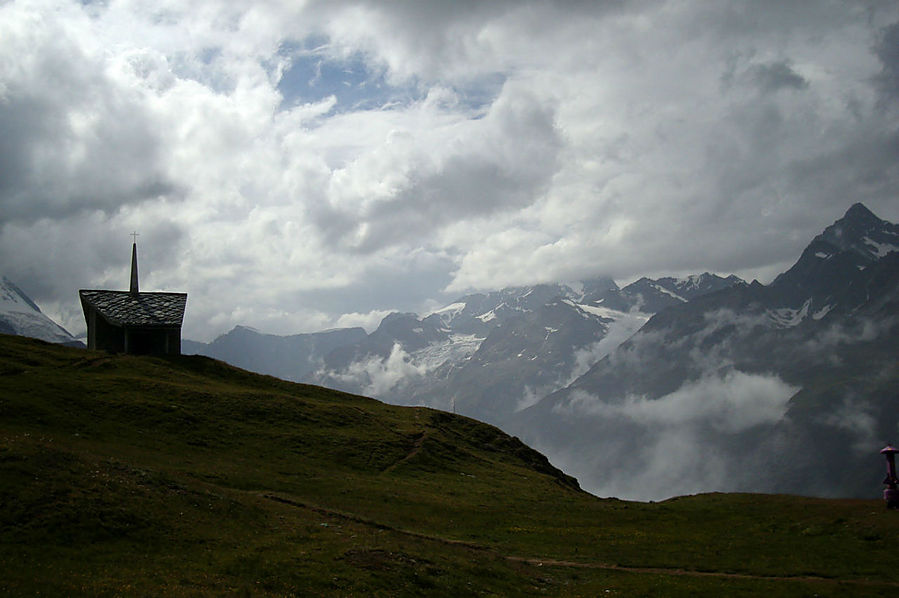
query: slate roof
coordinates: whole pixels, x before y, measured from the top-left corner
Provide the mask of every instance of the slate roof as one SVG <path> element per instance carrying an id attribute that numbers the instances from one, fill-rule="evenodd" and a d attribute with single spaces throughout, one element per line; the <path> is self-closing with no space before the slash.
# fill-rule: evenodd
<path id="1" fill-rule="evenodd" d="M 91 290 L 80 290 L 79 295 L 83 304 L 91 306 L 111 324 L 133 326 L 181 326 L 187 299 L 187 293 L 167 293 L 163 292 L 139 293 L 136 296 L 127 291 Z"/>

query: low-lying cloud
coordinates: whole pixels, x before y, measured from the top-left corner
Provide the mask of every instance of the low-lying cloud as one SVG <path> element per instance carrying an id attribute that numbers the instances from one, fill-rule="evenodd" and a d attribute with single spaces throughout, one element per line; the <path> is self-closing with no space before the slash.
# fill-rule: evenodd
<path id="1" fill-rule="evenodd" d="M 395 343 L 388 357 L 384 358 L 374 355 L 362 360 L 353 362 L 346 369 L 339 372 L 320 372 L 332 378 L 340 384 L 355 388 L 361 388 L 363 393 L 368 396 L 382 397 L 402 384 L 426 374 L 428 369 L 426 364 L 415 364 L 410 356 L 399 343 Z"/>
<path id="2" fill-rule="evenodd" d="M 620 418 L 647 427 L 673 427 L 681 429 L 689 426 L 710 427 L 720 432 L 735 433 L 757 425 L 779 421 L 786 411 L 787 400 L 799 389 L 785 383 L 775 376 L 769 375 L 749 374 L 734 370 L 721 375 L 709 375 L 695 381 L 688 382 L 674 392 L 655 399 L 638 396 L 626 396 L 623 401 L 615 403 L 599 401 L 583 392 L 575 391 L 569 404 L 560 409 L 576 411 L 583 414 L 606 418 Z"/>
<path id="3" fill-rule="evenodd" d="M 788 401 L 799 390 L 774 375 L 753 374 L 733 370 L 720 374 L 709 374 L 698 380 L 687 382 L 674 392 L 656 399 L 639 396 L 628 396 L 619 401 L 602 401 L 583 392 L 574 393 L 570 402 L 555 408 L 556 414 L 594 430 L 592 437 L 603 439 L 599 445 L 572 446 L 569 451 L 557 444 L 536 445 L 550 454 L 554 463 L 577 477 L 584 488 L 598 495 L 643 500 L 655 500 L 703 491 L 742 489 L 760 473 L 752 470 L 752 462 L 763 455 L 745 455 L 737 461 L 733 444 L 740 434 L 779 423 L 786 413 Z M 746 451 L 749 443 L 739 450 Z"/>

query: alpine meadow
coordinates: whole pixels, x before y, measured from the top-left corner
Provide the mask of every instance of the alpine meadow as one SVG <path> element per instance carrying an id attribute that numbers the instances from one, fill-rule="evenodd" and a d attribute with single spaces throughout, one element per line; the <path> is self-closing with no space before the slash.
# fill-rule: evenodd
<path id="1" fill-rule="evenodd" d="M 469 418 L 430 409 L 388 406 L 375 400 L 249 373 L 203 357 L 158 358 L 100 353 L 2 335 L 0 358 L 0 530 L 1 591 L 8 595 L 382 595 L 387 596 L 550 595 L 882 595 L 899 585 L 895 563 L 899 520 L 877 500 L 841 500 L 753 494 L 707 494 L 648 503 L 596 498 L 515 438 Z"/>

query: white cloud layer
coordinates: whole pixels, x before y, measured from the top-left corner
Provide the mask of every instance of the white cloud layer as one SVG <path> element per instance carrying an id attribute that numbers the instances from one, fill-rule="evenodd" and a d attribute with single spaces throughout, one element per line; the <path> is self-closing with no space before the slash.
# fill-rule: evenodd
<path id="1" fill-rule="evenodd" d="M 72 332 L 83 330 L 77 288 L 125 288 L 130 231 L 140 231 L 142 288 L 189 292 L 185 337 L 207 340 L 239 323 L 284 333 L 314 330 L 354 320 L 350 315 L 419 309 L 468 290 L 605 274 L 620 278 L 705 271 L 769 276 L 797 257 L 802 246 L 859 200 L 884 219 L 899 220 L 899 154 L 899 8 L 893 3 L 594 2 L 268 2 L 264 3 L 14 0 L 0 5 L 0 269 Z"/>
<path id="2" fill-rule="evenodd" d="M 656 399 L 650 399 L 638 396 L 627 396 L 621 403 L 609 403 L 597 401 L 588 395 L 575 391 L 570 406 L 565 407 L 594 416 L 623 418 L 642 426 L 682 428 L 698 422 L 724 433 L 736 433 L 757 425 L 778 422 L 785 414 L 787 400 L 799 389 L 784 383 L 776 377 L 746 373 L 733 370 L 721 375 L 707 375 L 696 381 L 688 382 L 674 392 Z"/>
<path id="3" fill-rule="evenodd" d="M 585 393 L 577 392 L 570 403 L 558 408 L 573 421 L 587 422 L 604 441 L 602 451 L 584 451 L 582 447 L 567 451 L 553 450 L 554 463 L 577 477 L 584 488 L 598 495 L 641 500 L 654 500 L 712 490 L 739 490 L 746 481 L 762 479 L 751 463 L 765 455 L 746 453 L 738 460 L 732 455 L 737 436 L 755 427 L 780 422 L 787 411 L 788 401 L 799 389 L 784 382 L 776 376 L 731 370 L 724 373 L 707 373 L 700 379 L 688 382 L 673 392 L 657 399 L 629 395 L 616 403 L 603 402 Z M 867 425 L 866 421 L 846 422 L 846 426 Z"/>

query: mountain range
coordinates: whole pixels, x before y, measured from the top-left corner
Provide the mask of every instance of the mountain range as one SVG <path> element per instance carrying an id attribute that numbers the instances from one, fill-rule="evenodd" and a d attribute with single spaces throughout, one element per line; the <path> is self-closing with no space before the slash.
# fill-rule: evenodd
<path id="1" fill-rule="evenodd" d="M 707 273 L 686 278 L 641 279 L 620 289 L 609 277 L 564 284 L 546 284 L 468 295 L 430 314 L 390 313 L 370 335 L 360 327 L 289 336 L 265 335 L 241 325 L 207 345 L 185 341 L 184 352 L 194 352 L 221 359 L 234 365 L 294 381 L 309 382 L 349 392 L 372 396 L 395 404 L 426 405 L 458 412 L 502 426 L 509 416 L 573 381 L 597 360 L 639 329 L 654 311 L 685 303 L 702 295 L 743 281 Z"/>
<path id="2" fill-rule="evenodd" d="M 371 335 L 358 328 L 284 337 L 265 335 L 240 327 L 206 345 L 186 343 L 185 348 L 257 371 L 370 396 L 395 404 L 431 406 L 485 420 L 522 437 L 596 494 L 648 499 L 709 490 L 745 490 L 855 497 L 877 491 L 878 448 L 897 435 L 899 320 L 899 226 L 879 219 L 862 204 L 857 204 L 810 242 L 795 264 L 768 285 L 707 273 L 681 278 L 643 279 L 622 287 L 606 276 L 574 283 L 543 284 L 469 295 L 429 314 L 393 313 Z"/>
<path id="3" fill-rule="evenodd" d="M 767 285 L 739 284 L 660 311 L 637 332 L 570 385 L 546 397 L 505 424 L 595 489 L 611 494 L 661 496 L 715 489 L 785 492 L 830 496 L 862 496 L 876 493 L 879 463 L 873 456 L 899 429 L 899 226 L 879 219 L 859 203 L 811 242 L 794 266 Z"/>

